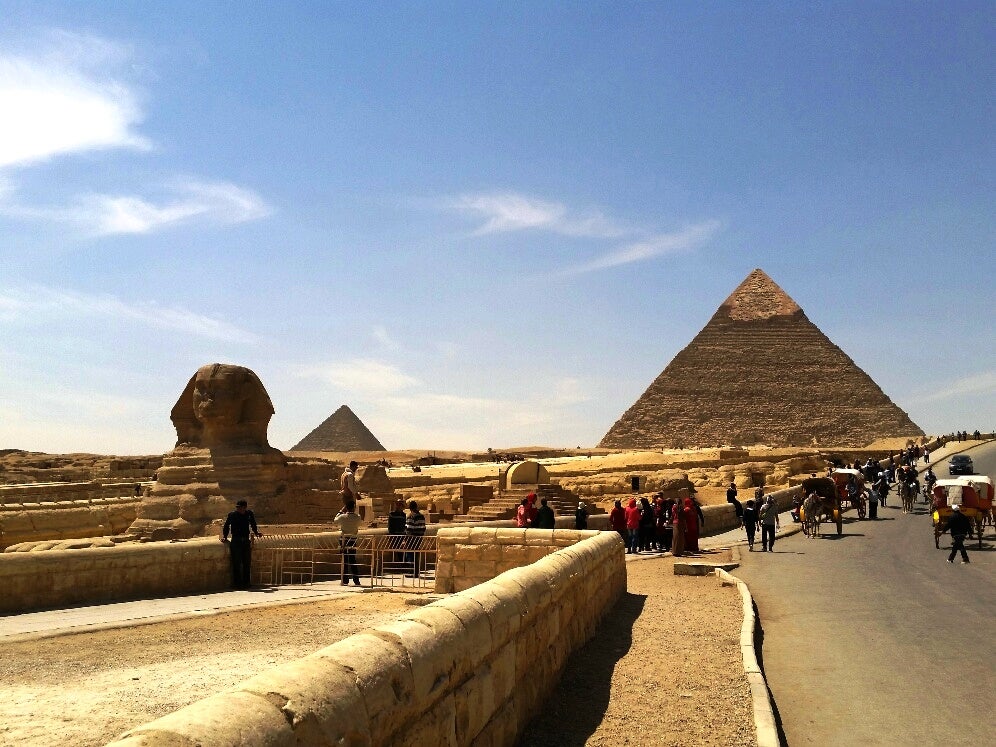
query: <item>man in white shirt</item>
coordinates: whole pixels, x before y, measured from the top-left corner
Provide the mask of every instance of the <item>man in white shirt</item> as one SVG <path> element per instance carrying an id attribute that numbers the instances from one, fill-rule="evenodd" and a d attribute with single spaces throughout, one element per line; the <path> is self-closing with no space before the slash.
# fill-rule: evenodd
<path id="1" fill-rule="evenodd" d="M 348 585 L 348 578 L 352 577 L 356 586 L 360 586 L 356 556 L 356 545 L 361 519 L 355 512 L 355 502 L 350 499 L 345 499 L 343 507 L 332 520 L 338 525 L 341 531 L 341 552 L 342 556 L 341 585 Z"/>
<path id="2" fill-rule="evenodd" d="M 355 461 L 350 461 L 348 467 L 343 473 L 340 481 L 343 501 L 352 500 L 354 503 L 359 501 L 360 496 L 356 486 L 356 473 L 358 469 L 358 463 Z"/>

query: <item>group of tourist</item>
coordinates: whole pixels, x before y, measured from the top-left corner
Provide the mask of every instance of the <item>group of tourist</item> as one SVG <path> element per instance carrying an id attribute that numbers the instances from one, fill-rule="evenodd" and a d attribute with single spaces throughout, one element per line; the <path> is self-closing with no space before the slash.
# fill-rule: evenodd
<path id="1" fill-rule="evenodd" d="M 516 528 L 552 529 L 556 528 L 556 517 L 553 508 L 549 506 L 546 498 L 539 499 L 540 506 L 536 508 L 537 498 L 536 492 L 531 492 L 521 500 L 515 514 Z M 584 530 L 588 529 L 588 519 L 589 513 L 585 504 L 582 500 L 575 511 L 575 529 Z"/>
<path id="2" fill-rule="evenodd" d="M 965 431 L 957 431 L 954 435 L 955 440 L 958 442 L 966 441 L 971 437 L 972 440 L 980 440 L 981 436 L 980 431 L 976 429 L 971 435 Z"/>
<path id="3" fill-rule="evenodd" d="M 704 517 L 701 507 L 690 489 L 682 488 L 677 498 L 665 498 L 661 491 L 651 497 L 631 498 L 624 509 L 621 500 L 616 500 L 609 516 L 610 528 L 619 533 L 625 543 L 627 554 L 638 554 L 642 552 L 669 552 L 674 556 L 699 552 L 698 540 L 704 524 Z"/>

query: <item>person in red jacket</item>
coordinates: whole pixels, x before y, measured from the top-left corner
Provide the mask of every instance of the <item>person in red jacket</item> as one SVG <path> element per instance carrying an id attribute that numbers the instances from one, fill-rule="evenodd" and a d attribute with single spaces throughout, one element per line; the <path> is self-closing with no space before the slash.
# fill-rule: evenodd
<path id="1" fill-rule="evenodd" d="M 609 517 L 610 525 L 611 529 L 619 533 L 623 540 L 624 544 L 628 546 L 628 537 L 625 511 L 622 507 L 621 500 L 616 500 L 613 508 L 610 512 Z"/>
<path id="2" fill-rule="evenodd" d="M 529 527 L 529 507 L 527 499 L 523 497 L 516 512 L 516 526 L 519 528 L 525 528 Z"/>
<path id="3" fill-rule="evenodd" d="M 536 506 L 537 496 L 535 492 L 530 492 L 526 497 L 528 504 L 528 527 L 535 527 L 537 522 L 536 521 L 538 513 L 538 510 Z"/>
<path id="4" fill-rule="evenodd" d="M 638 554 L 639 550 L 639 540 L 640 536 L 639 532 L 641 513 L 640 509 L 637 505 L 636 498 L 631 498 L 625 512 L 626 524 L 628 535 L 628 553 Z"/>

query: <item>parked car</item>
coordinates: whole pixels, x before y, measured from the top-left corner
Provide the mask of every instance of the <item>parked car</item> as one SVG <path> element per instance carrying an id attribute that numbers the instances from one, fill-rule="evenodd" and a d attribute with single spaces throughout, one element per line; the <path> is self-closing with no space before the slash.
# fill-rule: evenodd
<path id="1" fill-rule="evenodd" d="M 972 457 L 962 454 L 952 456 L 948 464 L 948 469 L 949 475 L 962 474 L 974 474 L 974 465 Z"/>

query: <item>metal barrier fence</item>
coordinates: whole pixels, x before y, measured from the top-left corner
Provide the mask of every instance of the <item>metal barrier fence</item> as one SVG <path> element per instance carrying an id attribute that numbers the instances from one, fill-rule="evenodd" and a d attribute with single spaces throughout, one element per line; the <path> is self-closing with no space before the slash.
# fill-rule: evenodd
<path id="1" fill-rule="evenodd" d="M 369 579 L 372 587 L 405 587 L 424 588 L 434 586 L 437 548 L 436 536 L 393 536 L 382 535 L 345 538 L 330 534 L 300 534 L 296 535 L 268 535 L 254 542 L 252 564 L 253 583 L 266 586 L 309 584 L 319 581 L 353 580 L 353 573 L 343 576 L 344 560 L 354 560 L 357 577 Z"/>

